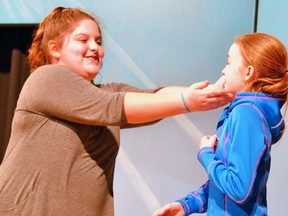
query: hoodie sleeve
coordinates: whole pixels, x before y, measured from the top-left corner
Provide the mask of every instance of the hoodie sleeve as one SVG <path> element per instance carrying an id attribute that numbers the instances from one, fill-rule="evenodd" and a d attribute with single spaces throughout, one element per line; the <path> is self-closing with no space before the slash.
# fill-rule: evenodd
<path id="1" fill-rule="evenodd" d="M 266 163 L 264 158 L 266 152 L 269 155 L 270 148 L 268 144 L 268 137 L 270 137 L 270 133 L 265 119 L 259 109 L 246 103 L 245 105 L 240 105 L 234 108 L 224 126 L 225 134 L 221 135 L 218 146 L 222 145 L 221 152 L 213 152 L 212 148 L 202 148 L 198 153 L 198 159 L 206 170 L 210 180 L 214 182 L 218 189 L 229 196 L 233 200 L 239 204 L 244 203 L 251 196 L 255 179 L 259 171 L 258 168 L 260 163 Z M 218 154 L 223 154 L 223 158 L 219 159 Z M 262 169 L 261 172 L 265 172 Z"/>
<path id="2" fill-rule="evenodd" d="M 182 206 L 184 210 L 185 214 L 183 215 L 187 216 L 193 213 L 204 213 L 207 211 L 208 197 L 209 183 L 209 179 L 206 183 L 201 186 L 198 190 L 194 191 L 191 192 L 184 197 L 184 198 L 177 200 Z"/>

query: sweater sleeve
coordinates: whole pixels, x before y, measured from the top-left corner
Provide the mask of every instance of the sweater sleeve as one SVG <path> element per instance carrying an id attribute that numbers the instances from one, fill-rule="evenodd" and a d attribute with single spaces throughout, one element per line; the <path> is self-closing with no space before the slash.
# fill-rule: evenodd
<path id="1" fill-rule="evenodd" d="M 248 105 L 239 105 L 233 109 L 226 125 L 227 127 L 225 135 L 221 135 L 218 146 L 220 142 L 223 146 L 223 160 L 219 160 L 217 156 L 213 151 L 212 148 L 202 148 L 198 153 L 198 159 L 206 170 L 210 180 L 214 182 L 218 189 L 229 196 L 231 199 L 240 204 L 245 202 L 250 197 L 257 172 L 258 167 L 262 157 L 267 148 L 266 142 L 269 131 L 267 128 L 266 122 L 260 111 L 256 108 Z M 224 153 L 224 151 L 230 151 Z"/>
<path id="2" fill-rule="evenodd" d="M 94 85 L 66 67 L 58 65 L 47 65 L 40 67 L 31 74 L 23 87 L 19 98 L 17 110 L 15 111 L 23 111 L 34 112 L 41 115 L 45 115 L 51 118 L 60 119 L 82 124 L 93 125 L 117 125 L 121 126 L 126 121 L 123 110 L 125 92 L 121 91 L 117 92 L 106 91 Z"/>
<path id="3" fill-rule="evenodd" d="M 148 93 L 155 93 L 163 87 L 159 87 L 151 89 L 141 89 L 134 86 L 129 85 L 124 83 L 119 83 L 111 82 L 113 83 L 103 84 L 99 85 L 99 88 L 107 90 L 110 92 L 129 92 Z M 122 121 L 121 128 L 121 129 L 128 128 L 132 128 L 146 126 L 154 124 L 160 121 L 161 119 L 155 121 L 137 124 L 129 124 L 126 120 L 125 110 L 123 108 L 123 119 L 125 119 L 125 121 Z"/>
<path id="4" fill-rule="evenodd" d="M 177 200 L 182 206 L 184 210 L 184 215 L 187 216 L 193 213 L 205 213 L 207 210 L 208 200 L 209 180 L 206 183 L 201 186 L 198 190 L 194 191 L 191 192 L 184 197 L 184 198 Z"/>

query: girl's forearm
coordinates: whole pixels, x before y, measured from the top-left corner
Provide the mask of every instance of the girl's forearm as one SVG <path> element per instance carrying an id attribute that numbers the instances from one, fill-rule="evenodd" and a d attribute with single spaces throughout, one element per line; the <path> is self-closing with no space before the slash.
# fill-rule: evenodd
<path id="1" fill-rule="evenodd" d="M 145 123 L 180 114 L 187 113 L 183 105 L 180 91 L 175 93 L 156 94 L 150 93 L 152 94 L 142 93 L 132 93 L 128 92 L 125 96 L 124 105 L 125 112 L 128 123 L 134 124 Z"/>

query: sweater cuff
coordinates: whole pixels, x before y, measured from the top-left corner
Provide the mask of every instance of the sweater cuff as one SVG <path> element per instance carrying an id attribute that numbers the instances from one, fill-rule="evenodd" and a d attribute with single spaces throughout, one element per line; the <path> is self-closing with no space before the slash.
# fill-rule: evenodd
<path id="1" fill-rule="evenodd" d="M 198 159 L 204 168 L 205 168 L 206 172 L 208 172 L 208 168 L 210 163 L 214 161 L 215 161 L 215 155 L 214 151 L 212 147 L 204 147 L 200 149 L 197 156 Z"/>
<path id="2" fill-rule="evenodd" d="M 178 200 L 175 201 L 178 202 L 182 205 L 182 206 L 184 210 L 184 216 L 187 216 L 191 214 L 192 213 L 188 204 L 182 199 Z"/>
<path id="3" fill-rule="evenodd" d="M 182 206 L 184 210 L 184 216 L 187 216 L 193 213 L 203 213 L 199 211 L 202 207 L 201 208 L 199 201 L 197 199 L 189 198 L 189 195 L 181 199 L 175 201 L 178 202 L 182 205 Z"/>

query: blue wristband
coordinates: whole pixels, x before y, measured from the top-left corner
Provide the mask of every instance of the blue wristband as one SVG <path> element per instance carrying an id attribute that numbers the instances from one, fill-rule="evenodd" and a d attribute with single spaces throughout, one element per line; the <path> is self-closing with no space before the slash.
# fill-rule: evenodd
<path id="1" fill-rule="evenodd" d="M 183 94 L 183 91 L 181 94 L 182 101 L 185 108 L 188 112 L 191 112 L 188 107 L 185 101 Z"/>

